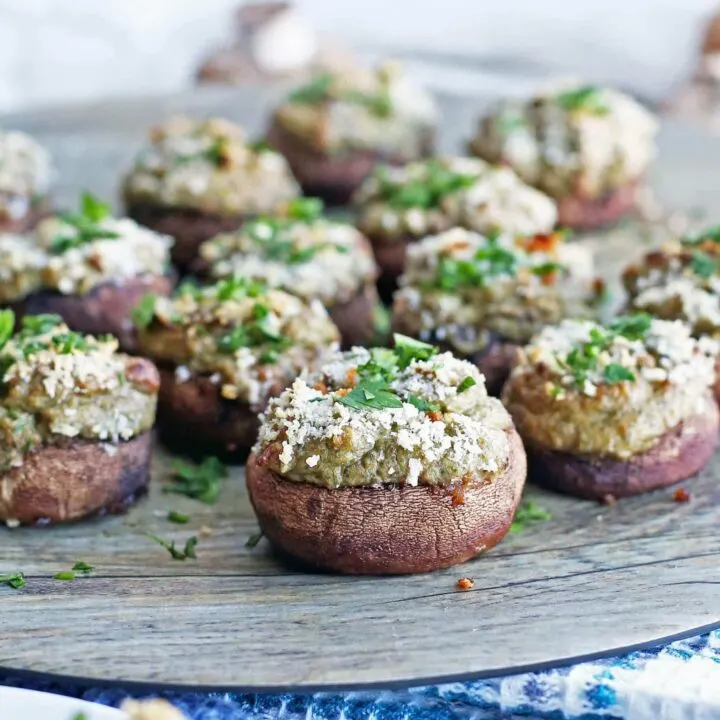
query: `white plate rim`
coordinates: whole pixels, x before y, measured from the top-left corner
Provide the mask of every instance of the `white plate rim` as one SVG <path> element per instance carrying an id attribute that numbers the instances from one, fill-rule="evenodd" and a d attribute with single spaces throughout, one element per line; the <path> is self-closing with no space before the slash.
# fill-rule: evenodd
<path id="1" fill-rule="evenodd" d="M 82 700 L 51 693 L 6 686 L 0 686 L 0 719 L 5 720 L 28 720 L 28 718 L 36 718 L 44 720 L 73 720 L 73 716 L 78 713 L 84 713 L 88 720 L 127 720 L 127 715 L 116 709 Z"/>

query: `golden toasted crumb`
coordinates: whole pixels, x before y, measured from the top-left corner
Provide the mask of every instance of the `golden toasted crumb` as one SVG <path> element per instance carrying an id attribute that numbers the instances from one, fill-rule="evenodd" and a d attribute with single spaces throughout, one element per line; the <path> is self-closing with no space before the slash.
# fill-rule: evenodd
<path id="1" fill-rule="evenodd" d="M 456 589 L 459 591 L 467 591 L 471 590 L 474 586 L 474 580 L 467 577 L 463 577 L 458 580 L 456 584 Z"/>
<path id="2" fill-rule="evenodd" d="M 212 536 L 214 531 L 210 526 L 202 525 L 198 531 L 198 536 L 202 538 L 208 537 Z"/>
<path id="3" fill-rule="evenodd" d="M 128 714 L 130 720 L 187 720 L 185 715 L 175 708 L 165 700 L 153 699 L 154 700 L 140 701 L 127 700 L 123 703 L 120 709 Z"/>

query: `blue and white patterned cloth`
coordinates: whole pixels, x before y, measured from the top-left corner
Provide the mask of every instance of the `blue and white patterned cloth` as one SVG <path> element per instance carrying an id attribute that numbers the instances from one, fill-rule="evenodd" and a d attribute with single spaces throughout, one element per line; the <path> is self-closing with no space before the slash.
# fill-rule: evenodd
<path id="1" fill-rule="evenodd" d="M 319 693 L 312 695 L 250 695 L 227 693 L 176 693 L 164 695 L 194 720 L 443 720 L 459 719 L 494 720 L 515 718 L 593 720 L 620 718 L 624 720 L 720 720 L 720 629 L 709 634 L 657 648 L 539 673 L 529 673 L 489 680 L 381 692 Z M 59 684 L 22 681 L 13 677 L 0 679 L 0 684 L 9 684 L 71 695 L 110 705 L 118 705 L 129 693 L 120 689 L 70 687 Z"/>

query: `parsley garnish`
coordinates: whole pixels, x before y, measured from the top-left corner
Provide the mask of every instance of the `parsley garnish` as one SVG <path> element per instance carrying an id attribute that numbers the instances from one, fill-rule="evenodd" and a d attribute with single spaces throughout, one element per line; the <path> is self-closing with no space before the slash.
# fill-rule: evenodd
<path id="1" fill-rule="evenodd" d="M 246 297 L 255 298 L 262 294 L 266 289 L 265 284 L 242 277 L 231 276 L 218 282 L 214 287 L 215 294 L 218 300 L 222 302 L 232 300 L 238 300 Z"/>
<path id="2" fill-rule="evenodd" d="M 246 542 L 245 547 L 249 549 L 255 548 L 263 537 L 264 535 L 263 531 L 258 531 L 258 532 L 250 536 Z"/>
<path id="3" fill-rule="evenodd" d="M 12 310 L 7 309 L 0 311 L 0 350 L 4 347 L 12 336 L 15 324 L 15 316 Z"/>
<path id="4" fill-rule="evenodd" d="M 552 518 L 550 512 L 538 505 L 533 500 L 523 500 L 517 509 L 512 523 L 509 532 L 514 533 L 522 532 L 529 525 L 542 521 L 546 521 Z"/>
<path id="5" fill-rule="evenodd" d="M 635 374 L 627 368 L 617 363 L 610 363 L 605 367 L 603 376 L 605 381 L 611 384 L 621 383 L 626 381 L 633 382 L 636 378 Z"/>
<path id="6" fill-rule="evenodd" d="M 71 571 L 62 571 L 64 572 L 59 572 L 54 575 L 53 579 L 61 581 L 73 581 L 77 575 Z"/>
<path id="7" fill-rule="evenodd" d="M 86 337 L 78 333 L 71 331 L 54 335 L 50 338 L 50 342 L 54 345 L 58 353 L 63 354 L 71 354 L 74 350 L 85 351 L 91 348 L 90 343 Z"/>
<path id="8" fill-rule="evenodd" d="M 466 376 L 462 381 L 457 388 L 457 394 L 462 393 L 469 389 L 477 384 L 476 380 L 470 376 Z"/>
<path id="9" fill-rule="evenodd" d="M 425 177 L 400 182 L 392 180 L 386 168 L 382 167 L 375 171 L 379 186 L 379 199 L 394 207 L 401 208 L 409 208 L 416 207 L 425 209 L 437 207 L 443 198 L 452 193 L 472 186 L 477 180 L 477 176 L 460 173 L 447 166 L 437 159 L 426 161 L 425 168 Z"/>
<path id="10" fill-rule="evenodd" d="M 556 96 L 556 101 L 559 106 L 568 111 L 585 111 L 597 115 L 603 115 L 609 113 L 609 108 L 602 95 L 601 89 L 595 86 L 589 85 L 561 93 Z"/>
<path id="11" fill-rule="evenodd" d="M 392 112 L 392 102 L 387 90 L 383 88 L 376 92 L 367 92 L 351 89 L 340 91 L 334 90 L 334 77 L 330 74 L 322 74 L 315 77 L 306 84 L 293 91 L 289 97 L 290 102 L 308 105 L 316 105 L 333 98 L 343 101 L 364 106 L 369 112 L 378 117 L 389 117 Z"/>
<path id="12" fill-rule="evenodd" d="M 322 200 L 318 198 L 308 197 L 302 197 L 291 200 L 286 204 L 285 211 L 285 215 L 292 220 L 311 222 L 318 219 L 322 216 L 324 209 L 324 204 Z"/>
<path id="13" fill-rule="evenodd" d="M 186 542 L 182 550 L 178 550 L 174 541 L 169 542 L 151 533 L 145 533 L 148 537 L 167 550 L 174 560 L 184 561 L 189 558 L 196 559 L 196 547 L 199 540 L 194 536 L 189 538 Z"/>
<path id="14" fill-rule="evenodd" d="M 336 396 L 337 402 L 355 409 L 361 409 L 370 408 L 374 409 L 401 408 L 404 404 L 385 380 L 370 378 L 361 378 L 353 389 L 344 396 Z M 360 366 L 358 372 L 362 371 Z"/>
<path id="15" fill-rule="evenodd" d="M 177 524 L 186 524 L 190 522 L 190 516 L 184 513 L 178 512 L 180 511 L 170 510 L 167 515 L 167 521 Z"/>
<path id="16" fill-rule="evenodd" d="M 173 464 L 173 484 L 163 486 L 163 492 L 168 493 L 184 495 L 208 504 L 213 504 L 217 499 L 220 489 L 220 480 L 227 476 L 227 468 L 215 457 L 206 457 L 200 465 L 193 465 L 176 458 Z"/>
<path id="17" fill-rule="evenodd" d="M 550 261 L 531 267 L 530 269 L 532 273 L 539 276 L 543 276 L 548 275 L 552 273 L 561 271 L 565 269 L 565 266 L 561 264 L 556 262 Z"/>
<path id="18" fill-rule="evenodd" d="M 682 244 L 687 245 L 693 245 L 700 244 L 706 241 L 712 242 L 720 245 L 720 223 L 709 227 L 700 232 L 682 237 Z"/>
<path id="19" fill-rule="evenodd" d="M 88 720 L 88 719 L 87 715 L 83 712 L 82 711 L 77 713 L 73 716 L 72 720 Z"/>
<path id="20" fill-rule="evenodd" d="M 431 402 L 410 393 L 407 398 L 407 402 L 415 407 L 422 412 L 439 412 L 442 406 L 438 403 Z"/>
<path id="21" fill-rule="evenodd" d="M 98 239 L 116 239 L 120 237 L 119 233 L 102 228 L 101 223 L 110 216 L 110 206 L 100 201 L 89 193 L 85 192 L 81 195 L 80 211 L 72 213 L 63 213 L 59 215 L 60 220 L 74 229 L 74 235 L 60 235 L 55 238 L 50 249 L 55 253 L 61 254 L 72 248 L 78 247 Z"/>
<path id="22" fill-rule="evenodd" d="M 78 572 L 84 575 L 89 575 L 96 569 L 92 566 L 82 561 L 77 561 L 71 570 Z"/>
<path id="23" fill-rule="evenodd" d="M 56 314 L 38 314 L 40 315 L 26 316 L 22 318 L 22 328 L 20 334 L 21 337 L 40 335 L 47 333 L 59 325 L 63 323 L 62 317 Z"/>
<path id="24" fill-rule="evenodd" d="M 471 260 L 460 260 L 445 256 L 440 259 L 436 279 L 437 286 L 441 289 L 447 291 L 453 291 L 460 287 L 474 286 L 484 287 L 488 278 L 500 275 L 515 275 L 517 268 L 517 258 L 514 253 L 498 245 L 495 239 L 489 238 L 487 245 L 478 249 Z"/>
<path id="25" fill-rule="evenodd" d="M 21 572 L 14 572 L 16 573 L 0 574 L 0 584 L 4 584 L 14 589 L 21 589 L 25 587 L 26 581 L 24 574 Z"/>
<path id="26" fill-rule="evenodd" d="M 438 353 L 438 348 L 430 344 L 422 342 L 401 334 L 396 334 L 393 335 L 394 341 L 394 353 L 397 358 L 398 365 L 401 370 L 406 368 L 415 360 L 427 360 Z"/>
<path id="27" fill-rule="evenodd" d="M 155 313 L 155 306 L 158 296 L 153 293 L 145 293 L 136 306 L 131 310 L 131 319 L 135 326 L 140 329 L 146 329 L 152 323 Z"/>
<path id="28" fill-rule="evenodd" d="M 697 250 L 692 253 L 690 265 L 691 270 L 698 276 L 704 279 L 708 279 L 720 271 L 720 258 L 715 258 L 704 252 Z"/>
<path id="29" fill-rule="evenodd" d="M 296 89 L 290 94 L 289 99 L 291 102 L 303 104 L 317 104 L 327 99 L 331 88 L 333 84 L 333 76 L 329 74 L 322 74 L 313 78 L 306 84 Z"/>

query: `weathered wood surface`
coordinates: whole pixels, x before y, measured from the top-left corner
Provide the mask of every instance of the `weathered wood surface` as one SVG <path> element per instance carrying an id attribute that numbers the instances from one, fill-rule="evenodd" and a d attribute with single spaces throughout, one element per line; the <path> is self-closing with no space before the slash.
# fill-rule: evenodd
<path id="1" fill-rule="evenodd" d="M 669 489 L 607 508 L 531 489 L 529 493 L 552 512 L 552 519 L 510 537 L 487 556 L 446 572 L 403 578 L 355 578 L 300 573 L 274 558 L 265 540 L 252 550 L 244 544 L 257 529 L 238 468 L 225 483 L 220 500 L 213 507 L 160 492 L 167 472 L 167 456 L 157 452 L 151 496 L 125 516 L 58 528 L 0 530 L 0 571 L 24 570 L 29 582 L 22 592 L 0 586 L 0 667 L 98 679 L 217 687 L 270 688 L 342 686 L 397 682 L 419 684 L 429 679 L 486 675 L 618 650 L 720 622 L 720 535 L 718 531 L 720 456 L 700 477 L 683 485 L 693 494 L 691 503 L 676 504 Z M 237 96 L 211 94 L 186 99 L 13 118 L 11 123 L 37 132 L 56 152 L 62 175 L 59 200 L 66 204 L 82 186 L 108 195 L 147 123 L 181 107 L 205 108 L 246 119 L 247 100 L 228 113 Z M 717 220 L 712 203 L 720 194 L 720 146 L 679 126 L 666 126 L 661 137 L 663 154 L 653 181 L 661 197 L 684 209 L 697 208 Z M 644 242 L 632 226 L 589 240 L 601 250 L 607 268 L 617 267 Z M 144 534 L 149 531 L 181 544 L 205 525 L 213 534 L 200 539 L 196 559 L 178 563 Z M 447 102 L 446 113 L 451 124 L 443 145 L 449 151 L 469 130 L 473 107 Z M 70 568 L 79 559 L 96 566 L 96 574 L 67 583 L 53 580 L 51 575 Z M 169 507 L 192 515 L 190 525 L 173 525 L 164 518 Z M 468 593 L 455 592 L 455 581 L 462 576 L 474 577 L 476 587 Z M 249 120 L 257 126 L 260 105 L 252 104 Z"/>

